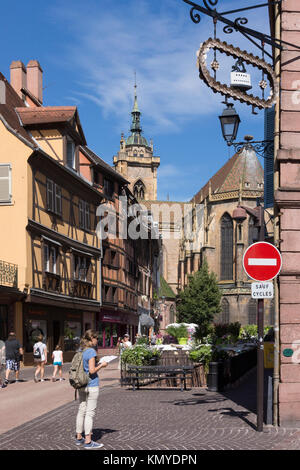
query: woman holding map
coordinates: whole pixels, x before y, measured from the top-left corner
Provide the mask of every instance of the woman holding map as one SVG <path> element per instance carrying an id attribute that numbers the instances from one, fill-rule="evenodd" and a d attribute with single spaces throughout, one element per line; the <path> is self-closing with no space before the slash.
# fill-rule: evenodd
<path id="1" fill-rule="evenodd" d="M 80 403 L 76 419 L 76 445 L 83 445 L 84 449 L 97 449 L 103 447 L 103 445 L 92 441 L 92 437 L 93 421 L 95 414 L 99 392 L 99 380 L 98 373 L 100 369 L 105 367 L 109 364 L 102 360 L 98 363 L 96 363 L 96 359 L 97 355 L 96 350 L 98 337 L 98 333 L 93 330 L 87 330 L 84 334 L 81 341 L 81 351 L 83 351 L 83 366 L 84 370 L 89 376 L 89 381 L 86 387 L 79 389 L 79 399 Z M 84 431 L 85 438 L 82 436 Z"/>

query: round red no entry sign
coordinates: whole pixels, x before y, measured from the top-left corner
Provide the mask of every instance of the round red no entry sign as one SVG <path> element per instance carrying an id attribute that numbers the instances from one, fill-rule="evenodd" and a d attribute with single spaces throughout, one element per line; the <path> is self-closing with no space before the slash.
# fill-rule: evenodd
<path id="1" fill-rule="evenodd" d="M 282 264 L 282 260 L 281 255 L 277 248 L 273 245 L 267 242 L 258 242 L 249 246 L 247 250 L 245 251 L 243 259 L 243 266 L 246 273 L 249 277 L 257 281 L 267 281 L 272 279 L 278 275 L 281 269 Z"/>

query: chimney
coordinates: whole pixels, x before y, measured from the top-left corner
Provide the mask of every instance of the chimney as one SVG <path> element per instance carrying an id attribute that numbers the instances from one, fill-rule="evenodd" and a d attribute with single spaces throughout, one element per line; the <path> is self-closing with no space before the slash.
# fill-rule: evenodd
<path id="1" fill-rule="evenodd" d="M 4 81 L 2 80 L 0 80 L 0 104 L 6 104 L 6 86 Z"/>
<path id="2" fill-rule="evenodd" d="M 24 95 L 21 90 L 22 88 L 26 88 L 26 69 L 22 61 L 13 61 L 10 66 L 10 81 L 11 85 L 18 94 L 23 101 L 25 99 Z"/>
<path id="3" fill-rule="evenodd" d="M 43 71 L 38 61 L 34 60 L 31 60 L 27 65 L 27 89 L 42 105 L 43 99 Z"/>

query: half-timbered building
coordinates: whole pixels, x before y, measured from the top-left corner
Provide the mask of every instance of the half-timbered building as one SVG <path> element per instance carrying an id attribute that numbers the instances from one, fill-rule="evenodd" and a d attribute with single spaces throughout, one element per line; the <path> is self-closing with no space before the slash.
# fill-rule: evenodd
<path id="1" fill-rule="evenodd" d="M 1 181 L 1 258 L 18 267 L 18 281 L 14 288 L 22 293 L 22 301 L 16 303 L 11 315 L 9 327 L 15 329 L 24 346 L 24 364 L 32 363 L 32 348 L 38 333 L 42 333 L 50 354 L 59 342 L 65 351 L 65 360 L 70 359 L 77 348 L 83 329 L 96 326 L 96 316 L 100 308 L 102 244 L 96 233 L 96 210 L 104 196 L 79 174 L 79 146 L 86 144 L 76 107 L 43 107 L 39 87 L 35 88 L 35 84 L 40 84 L 42 72 L 38 62 L 30 61 L 31 75 L 21 62 L 13 63 L 11 69 L 11 86 L 1 74 L 2 90 L 0 133 L 1 131 L 0 164 L 3 174 L 7 168 L 7 178 Z M 29 95 L 37 99 L 26 99 Z"/>

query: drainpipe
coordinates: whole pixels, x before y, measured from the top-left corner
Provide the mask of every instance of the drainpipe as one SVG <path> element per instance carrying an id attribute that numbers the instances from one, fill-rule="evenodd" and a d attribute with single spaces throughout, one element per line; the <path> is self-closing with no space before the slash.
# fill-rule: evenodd
<path id="1" fill-rule="evenodd" d="M 278 281 L 274 283 L 274 308 L 275 312 L 274 325 L 274 360 L 273 383 L 273 426 L 279 426 L 279 403 L 278 396 L 280 377 L 280 334 L 279 327 L 280 329 L 279 302 L 279 286 Z M 276 156 L 280 146 L 280 97 L 279 95 L 275 108 L 275 121 L 274 144 L 274 154 L 275 158 L 274 165 L 274 192 L 279 188 L 279 170 L 276 166 Z M 274 243 L 280 250 L 280 222 L 278 214 L 278 208 L 274 206 Z M 275 37 L 279 39 L 281 38 L 281 14 L 279 5 L 275 5 Z M 280 70 L 281 66 L 280 59 L 280 51 L 275 48 L 275 59 L 274 61 L 276 77 L 280 80 Z"/>

